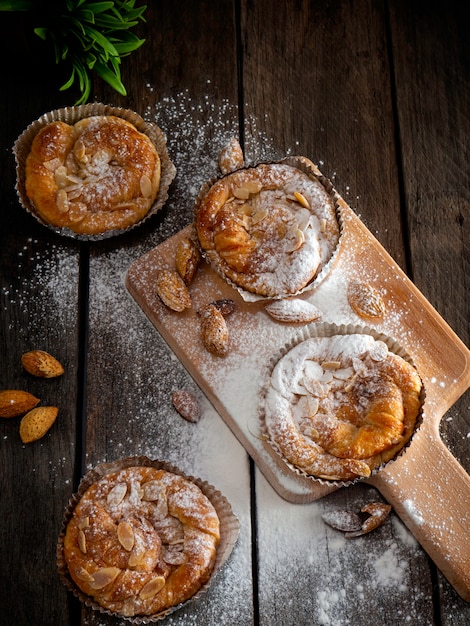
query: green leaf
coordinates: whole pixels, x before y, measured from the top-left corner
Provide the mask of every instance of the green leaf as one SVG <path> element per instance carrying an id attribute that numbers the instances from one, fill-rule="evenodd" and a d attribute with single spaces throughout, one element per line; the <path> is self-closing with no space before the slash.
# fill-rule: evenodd
<path id="1" fill-rule="evenodd" d="M 74 84 L 75 80 L 75 68 L 72 68 L 72 72 L 70 77 L 68 81 L 61 86 L 59 90 L 62 91 L 64 91 L 70 88 Z"/>
<path id="2" fill-rule="evenodd" d="M 134 51 L 140 47 L 146 40 L 137 40 L 137 43 L 133 42 L 129 42 L 115 43 L 116 50 L 117 50 L 120 56 L 127 56 Z"/>
<path id="3" fill-rule="evenodd" d="M 118 56 L 117 50 L 107 37 L 95 29 L 85 25 L 84 28 L 85 32 L 90 39 L 96 43 L 98 43 L 107 54 L 113 56 Z"/>
<path id="4" fill-rule="evenodd" d="M 105 12 L 113 8 L 113 7 L 115 3 L 111 1 L 105 1 L 103 2 L 91 2 L 87 5 L 88 7 L 95 15 L 101 13 Z"/>
<path id="5" fill-rule="evenodd" d="M 44 27 L 36 27 L 33 32 L 43 40 L 45 41 L 47 37 L 47 35 L 48 29 Z"/>
<path id="6" fill-rule="evenodd" d="M 127 92 L 119 76 L 118 76 L 107 66 L 101 63 L 97 62 L 94 69 L 99 76 L 106 82 L 116 91 L 121 95 L 126 96 Z"/>
<path id="7" fill-rule="evenodd" d="M 0 11 L 28 11 L 33 10 L 34 6 L 34 1 L 30 0 L 9 0 L 11 1 L 4 0 L 0 0 Z"/>

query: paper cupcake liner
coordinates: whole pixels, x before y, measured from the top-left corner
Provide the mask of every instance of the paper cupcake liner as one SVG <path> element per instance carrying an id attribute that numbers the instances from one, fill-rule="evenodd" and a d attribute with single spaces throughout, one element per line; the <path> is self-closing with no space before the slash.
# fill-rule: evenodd
<path id="1" fill-rule="evenodd" d="M 13 147 L 13 151 L 16 161 L 16 191 L 21 204 L 26 211 L 33 215 L 39 223 L 58 234 L 79 240 L 98 241 L 125 233 L 143 223 L 163 207 L 168 198 L 168 190 L 176 174 L 176 169 L 168 155 L 166 137 L 162 130 L 155 124 L 147 122 L 137 113 L 128 109 L 106 105 L 101 103 L 91 103 L 83 105 L 61 108 L 44 114 L 29 125 L 17 139 Z M 26 161 L 34 138 L 41 128 L 54 121 L 60 121 L 72 125 L 84 118 L 95 116 L 106 116 L 106 115 L 119 117 L 133 124 L 138 131 L 148 136 L 154 145 L 159 155 L 161 163 L 161 169 L 160 186 L 155 201 L 147 213 L 141 220 L 126 228 L 109 230 L 99 234 L 89 235 L 77 233 L 68 228 L 56 227 L 43 220 L 37 212 L 33 203 L 27 196 L 25 186 L 25 173 Z"/>
<path id="2" fill-rule="evenodd" d="M 291 339 L 272 359 L 269 364 L 265 381 L 259 393 L 259 399 L 258 414 L 260 435 L 265 442 L 283 461 L 288 468 L 297 475 L 323 485 L 342 487 L 347 486 L 370 479 L 384 468 L 398 459 L 406 452 L 420 428 L 423 420 L 423 409 L 425 398 L 425 389 L 422 383 L 420 402 L 420 409 L 411 435 L 408 439 L 392 458 L 373 468 L 369 477 L 359 477 L 346 481 L 321 478 L 311 475 L 293 464 L 286 458 L 278 445 L 272 438 L 265 421 L 264 412 L 265 396 L 270 383 L 272 371 L 281 358 L 297 345 L 311 338 L 358 334 L 370 335 L 376 340 L 380 340 L 386 344 L 390 352 L 402 358 L 416 369 L 413 359 L 401 344 L 393 337 L 379 332 L 371 327 L 352 324 L 344 324 L 340 325 L 324 322 L 314 322 L 301 328 L 298 334 Z"/>
<path id="3" fill-rule="evenodd" d="M 319 182 L 325 189 L 333 201 L 337 221 L 339 229 L 339 235 L 337 243 L 329 259 L 321 268 L 312 280 L 301 289 L 294 293 L 280 294 L 273 296 L 265 296 L 251 292 L 236 284 L 228 277 L 206 256 L 204 250 L 200 250 L 202 256 L 215 272 L 240 294 L 244 301 L 248 302 L 269 301 L 297 297 L 302 294 L 317 288 L 330 272 L 337 260 L 341 245 L 343 230 L 343 221 L 342 209 L 345 203 L 327 178 L 323 176 L 314 163 L 307 158 L 302 156 L 287 157 L 278 161 L 262 162 L 248 165 L 235 171 L 239 172 L 244 169 L 251 169 L 261 164 L 285 164 L 296 168 Z M 225 175 L 212 178 L 203 185 L 196 200 L 194 212 L 196 216 L 199 204 L 210 189 L 218 181 L 234 172 Z"/>
<path id="4" fill-rule="evenodd" d="M 85 605 L 101 613 L 124 619 L 134 624 L 149 624 L 159 621 L 197 599 L 207 591 L 213 582 L 215 577 L 229 557 L 237 541 L 239 533 L 239 521 L 233 512 L 230 503 L 215 487 L 199 478 L 188 475 L 183 472 L 177 467 L 164 461 L 152 460 L 145 456 L 136 456 L 98 465 L 84 475 L 75 494 L 70 499 L 65 511 L 59 536 L 57 548 L 57 565 L 59 576 L 66 587 Z M 132 467 L 141 467 L 143 466 L 163 470 L 179 475 L 197 485 L 214 506 L 220 521 L 220 541 L 217 547 L 216 558 L 210 577 L 192 597 L 181 603 L 153 615 L 138 615 L 130 617 L 119 614 L 103 607 L 78 588 L 69 574 L 68 567 L 65 561 L 63 545 L 66 529 L 75 508 L 83 495 L 90 486 L 104 477 L 115 472 Z"/>

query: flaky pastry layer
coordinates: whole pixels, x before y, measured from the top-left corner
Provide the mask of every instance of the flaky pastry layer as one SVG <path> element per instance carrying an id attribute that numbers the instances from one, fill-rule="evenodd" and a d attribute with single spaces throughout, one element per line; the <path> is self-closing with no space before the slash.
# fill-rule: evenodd
<path id="1" fill-rule="evenodd" d="M 116 116 L 96 115 L 81 120 L 72 125 L 59 121 L 49 122 L 35 136 L 26 160 L 25 186 L 27 195 L 41 219 L 54 227 L 67 228 L 78 234 L 95 235 L 108 231 L 124 229 L 137 223 L 148 213 L 157 195 L 160 184 L 161 168 L 160 157 L 150 138 L 138 131 L 130 122 Z"/>
<path id="2" fill-rule="evenodd" d="M 131 467 L 107 475 L 89 487 L 79 501 L 67 526 L 63 546 L 64 558 L 71 576 L 77 587 L 104 608 L 125 616 L 153 615 L 175 606 L 193 596 L 209 578 L 213 568 L 220 536 L 220 523 L 215 509 L 210 501 L 194 483 L 178 474 L 150 467 Z"/>
<path id="3" fill-rule="evenodd" d="M 295 294 L 312 281 L 321 269 L 330 259 L 339 239 L 339 228 L 333 200 L 330 195 L 319 181 L 292 165 L 279 164 L 264 164 L 234 172 L 217 181 L 198 202 L 195 214 L 195 225 L 202 252 L 211 265 L 221 274 L 240 287 L 254 294 L 271 297 Z"/>
<path id="4" fill-rule="evenodd" d="M 301 342 L 286 353 L 273 369 L 265 400 L 265 422 L 271 441 L 289 463 L 309 475 L 332 480 L 346 481 L 370 475 L 372 469 L 394 458 L 412 436 L 421 406 L 421 380 L 415 368 L 401 357 L 389 351 L 385 343 L 363 334 L 347 334 L 330 337 L 314 337 Z"/>

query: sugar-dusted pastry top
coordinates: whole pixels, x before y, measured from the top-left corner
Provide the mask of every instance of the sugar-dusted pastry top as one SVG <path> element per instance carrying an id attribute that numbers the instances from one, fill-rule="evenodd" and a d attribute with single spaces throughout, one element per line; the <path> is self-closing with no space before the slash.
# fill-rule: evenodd
<path id="1" fill-rule="evenodd" d="M 217 271 L 245 290 L 259 295 L 271 297 L 294 294 L 304 288 L 330 259 L 339 239 L 339 229 L 334 205 L 331 197 L 321 183 L 295 167 L 285 164 L 261 164 L 255 167 L 239 170 L 218 180 L 199 201 L 195 213 L 196 230 L 203 254 Z"/>
<path id="2" fill-rule="evenodd" d="M 392 353 L 384 342 L 376 340 L 371 335 L 353 334 L 310 338 L 299 343 L 280 358 L 273 370 L 265 401 L 265 422 L 272 443 L 292 465 L 310 475 L 320 478 L 345 481 L 370 475 L 372 469 L 395 457 L 412 436 L 421 405 L 421 380 L 415 368 L 401 357 Z"/>
<path id="3" fill-rule="evenodd" d="M 182 476 L 152 467 L 131 467 L 106 476 L 89 487 L 79 501 L 66 528 L 63 551 L 70 575 L 78 587 L 104 608 L 125 616 L 156 614 L 189 599 L 208 580 L 214 565 L 220 534 L 220 523 L 215 508 L 198 486 Z"/>
<path id="4" fill-rule="evenodd" d="M 38 215 L 46 222 L 56 227 L 65 227 L 77 233 L 88 235 L 96 235 L 110 230 L 126 228 L 138 222 L 147 214 L 157 195 L 160 183 L 160 158 L 155 147 L 149 138 L 124 119 L 114 116 L 97 115 L 85 118 L 72 125 L 59 121 L 51 122 L 43 127 L 34 138 L 26 163 L 25 185 L 27 195 L 32 202 Z"/>

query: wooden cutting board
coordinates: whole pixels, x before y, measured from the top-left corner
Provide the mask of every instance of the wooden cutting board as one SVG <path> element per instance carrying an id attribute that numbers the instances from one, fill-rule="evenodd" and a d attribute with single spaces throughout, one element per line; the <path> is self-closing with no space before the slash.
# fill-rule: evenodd
<path id="1" fill-rule="evenodd" d="M 364 281 L 381 290 L 388 310 L 380 323 L 369 325 L 379 332 L 395 338 L 412 358 L 423 380 L 426 391 L 423 423 L 405 454 L 367 481 L 377 488 L 464 599 L 470 601 L 470 477 L 443 444 L 439 434 L 439 424 L 443 415 L 470 385 L 470 352 L 345 202 L 340 201 L 344 224 L 340 247 L 331 271 L 315 290 L 301 296 L 322 310 L 322 323 L 365 325 L 351 310 L 346 301 L 347 284 L 352 280 Z M 260 389 L 264 386 L 274 357 L 300 330 L 299 325 L 276 322 L 264 311 L 265 302 L 247 302 L 203 262 L 190 288 L 192 308 L 182 313 L 173 312 L 163 305 L 155 290 L 156 274 L 162 267 L 173 268 L 177 243 L 192 231 L 189 226 L 134 262 L 127 273 L 126 284 L 129 291 L 256 463 L 276 491 L 284 498 L 294 503 L 307 503 L 322 497 L 337 488 L 295 474 L 278 457 L 260 435 L 259 424 Z M 227 318 L 230 334 L 230 354 L 223 358 L 213 356 L 205 350 L 200 339 L 198 310 L 208 303 L 221 298 L 230 298 L 236 302 L 236 310 Z"/>

